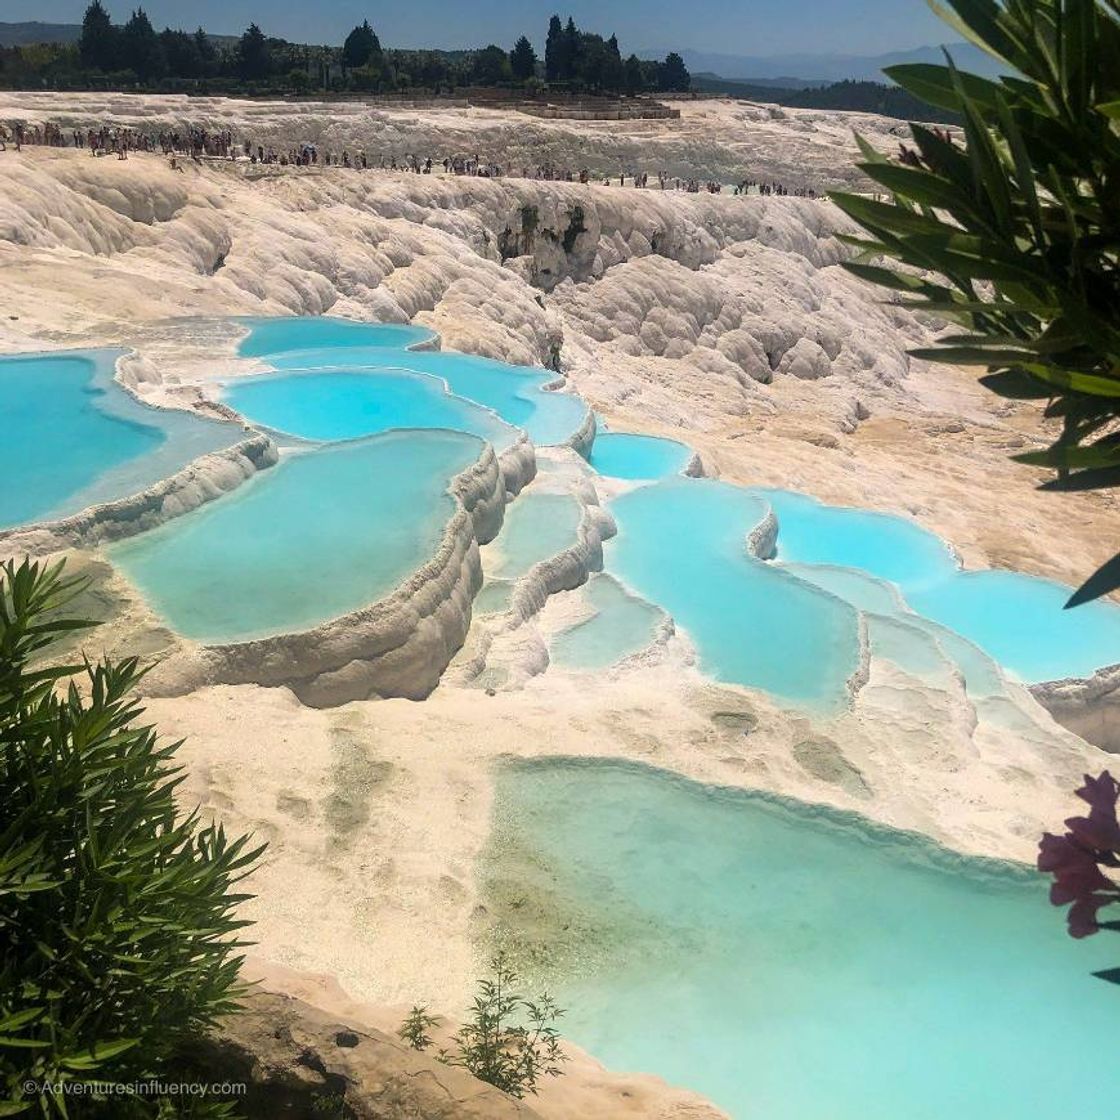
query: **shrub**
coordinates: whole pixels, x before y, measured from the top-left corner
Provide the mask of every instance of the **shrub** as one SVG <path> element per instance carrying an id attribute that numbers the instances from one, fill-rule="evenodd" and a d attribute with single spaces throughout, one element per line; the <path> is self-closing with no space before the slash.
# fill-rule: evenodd
<path id="1" fill-rule="evenodd" d="M 905 90 L 963 119 L 964 147 L 942 130 L 910 124 L 916 149 L 902 148 L 899 160 L 888 160 L 860 139 L 865 173 L 891 194 L 889 202 L 841 192 L 832 199 L 872 236 L 852 240 L 863 256 L 846 266 L 858 276 L 905 294 L 909 305 L 947 318 L 965 329 L 940 338 L 934 349 L 914 351 L 919 358 L 986 367 L 985 386 L 1006 398 L 1047 400 L 1045 416 L 1061 421 L 1061 433 L 1048 449 L 1015 456 L 1019 462 L 1055 469 L 1057 476 L 1043 490 L 1081 490 L 1120 485 L 1120 271 L 1120 192 L 1120 0 L 948 0 L 953 12 L 943 13 L 958 31 L 1014 71 L 996 82 L 956 71 L 954 66 L 898 65 L 885 72 Z M 1120 587 L 1119 555 L 1094 574 L 1070 600 L 1071 607 Z M 906 267 L 893 269 L 876 258 L 890 258 Z"/>
<path id="2" fill-rule="evenodd" d="M 183 773 L 171 763 L 179 743 L 159 743 L 133 692 L 143 673 L 135 659 L 44 666 L 42 659 L 61 638 L 91 625 L 62 614 L 82 585 L 64 576 L 61 567 L 26 563 L 0 567 L 0 929 L 0 1083 L 3 1087 L 2 1116 L 30 1112 L 78 1116 L 228 1115 L 221 1102 L 194 1102 L 182 1107 L 142 1097 L 25 1095 L 23 1082 L 167 1080 L 177 1047 L 235 1006 L 239 962 L 235 906 L 248 896 L 230 891 L 261 854 L 244 836 L 230 841 L 220 826 L 202 827 L 197 811 L 180 817 L 173 797 Z"/>
<path id="3" fill-rule="evenodd" d="M 472 1075 L 518 1099 L 538 1091 L 538 1081 L 544 1076 L 558 1076 L 562 1073 L 561 1064 L 566 1058 L 561 1051 L 559 1035 L 554 1025 L 563 1013 L 547 994 L 534 1002 L 517 993 L 518 977 L 504 956 L 500 953 L 491 963 L 492 977 L 481 980 L 468 1019 L 453 1038 L 454 1050 L 440 1050 L 439 1061 L 467 1069 Z M 432 1043 L 426 1031 L 440 1022 L 422 1006 L 414 1006 L 397 1034 L 414 1048 L 423 1052 Z"/>

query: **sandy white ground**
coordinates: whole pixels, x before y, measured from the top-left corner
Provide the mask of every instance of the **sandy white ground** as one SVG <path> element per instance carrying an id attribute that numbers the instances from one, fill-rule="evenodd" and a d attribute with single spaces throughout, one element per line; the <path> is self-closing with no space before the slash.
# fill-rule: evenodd
<path id="1" fill-rule="evenodd" d="M 673 436 L 700 450 L 706 468 L 736 482 L 788 486 L 824 499 L 909 515 L 950 540 L 970 566 L 1006 566 L 1074 582 L 1106 558 L 1120 533 L 1120 513 L 1109 495 L 1046 496 L 1033 491 L 1034 476 L 1005 457 L 1038 441 L 1038 412 L 990 398 L 965 373 L 911 363 L 904 353 L 939 325 L 920 324 L 839 269 L 841 217 L 826 201 L 694 195 L 594 186 L 205 163 L 177 174 L 155 155 L 120 161 L 46 149 L 0 155 L 0 350 L 103 344 L 137 347 L 130 373 L 139 393 L 159 402 L 198 403 L 201 384 L 232 368 L 232 338 L 204 322 L 168 331 L 161 321 L 175 317 L 316 313 L 427 324 L 441 333 L 444 346 L 539 365 L 559 343 L 563 373 L 613 427 Z M 849 713 L 821 722 L 781 712 L 763 696 L 713 686 L 698 673 L 681 635 L 629 667 L 586 679 L 551 669 L 496 694 L 445 683 L 426 701 L 359 702 L 324 712 L 302 707 L 287 690 L 221 686 L 150 702 L 151 715 L 168 735 L 187 737 L 188 794 L 236 829 L 250 827 L 271 841 L 248 911 L 265 961 L 335 976 L 353 997 L 383 1005 L 425 1000 L 451 1011 L 463 1005 L 476 974 L 487 918 L 473 864 L 487 834 L 492 765 L 505 756 L 596 755 L 629 757 L 710 782 L 756 787 L 859 811 L 881 822 L 921 831 L 961 851 L 1030 859 L 1039 832 L 1068 816 L 1070 788 L 1109 757 L 1059 729 L 1024 693 L 1025 731 L 980 721 L 959 692 L 939 692 L 878 663 Z M 465 110 L 414 112 L 256 103 L 85 95 L 0 94 L 0 118 L 163 124 L 201 119 L 268 142 L 299 138 L 437 155 L 462 150 L 515 163 L 546 157 L 716 177 L 806 178 L 816 187 L 852 180 L 846 117 L 712 103 L 687 106 L 680 122 L 566 123 Z M 109 648 L 159 652 L 170 640 L 123 581 L 109 576 L 98 591 L 115 620 L 98 639 Z M 548 630 L 581 610 L 577 592 L 554 598 L 518 640 L 537 650 Z M 898 124 L 864 117 L 859 125 L 889 147 Z M 749 736 L 718 713 L 755 716 Z M 578 206 L 582 228 L 563 249 Z"/>

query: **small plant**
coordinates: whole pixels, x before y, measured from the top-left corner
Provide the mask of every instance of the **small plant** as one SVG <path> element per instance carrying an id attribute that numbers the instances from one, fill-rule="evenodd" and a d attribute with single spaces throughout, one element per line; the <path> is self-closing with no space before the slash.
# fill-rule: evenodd
<path id="1" fill-rule="evenodd" d="M 231 1113 L 228 1104 L 211 1100 L 190 1101 L 32 1091 L 28 1086 L 90 1080 L 109 1084 L 168 1077 L 181 1045 L 236 1007 L 239 967 L 236 907 L 246 896 L 231 892 L 264 849 L 250 850 L 248 836 L 229 840 L 220 826 L 201 827 L 198 812 L 180 816 L 173 796 L 183 774 L 172 763 L 178 744 L 159 743 L 133 692 L 143 673 L 136 661 L 44 665 L 43 656 L 63 637 L 92 624 L 64 616 L 66 607 L 82 589 L 81 581 L 63 577 L 62 567 L 27 562 L 0 566 L 0 955 L 0 1114 L 81 1117 L 223 1116 Z"/>
<path id="2" fill-rule="evenodd" d="M 532 1002 L 516 992 L 518 977 L 502 953 L 491 961 L 492 977 L 480 981 L 469 1019 L 452 1039 L 454 1050 L 441 1049 L 436 1057 L 443 1063 L 464 1068 L 477 1078 L 518 1099 L 538 1091 L 538 1081 L 542 1078 L 562 1075 L 561 1063 L 568 1059 L 561 1051 L 559 1034 L 554 1025 L 563 1013 L 547 994 Z M 432 1042 L 426 1031 L 438 1023 L 438 1018 L 431 1016 L 424 1005 L 414 1006 L 397 1033 L 416 1050 L 424 1051 Z"/>
<path id="3" fill-rule="evenodd" d="M 426 1032 L 438 1024 L 438 1017 L 428 1014 L 427 1005 L 415 1005 L 411 1010 L 398 1031 L 398 1036 L 414 1050 L 423 1051 L 432 1044 L 432 1039 Z"/>

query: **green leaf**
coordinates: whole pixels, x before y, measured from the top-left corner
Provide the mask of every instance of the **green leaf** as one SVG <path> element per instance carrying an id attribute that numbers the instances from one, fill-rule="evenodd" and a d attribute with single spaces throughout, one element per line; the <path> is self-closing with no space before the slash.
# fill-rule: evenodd
<path id="1" fill-rule="evenodd" d="M 884 68 L 883 73 L 905 90 L 928 104 L 956 113 L 960 113 L 961 105 L 960 96 L 952 80 L 948 67 L 934 64 L 918 63 L 914 64 L 902 64 Z M 965 91 L 974 103 L 988 109 L 994 110 L 999 87 L 995 82 L 970 74 L 961 74 L 962 84 Z"/>

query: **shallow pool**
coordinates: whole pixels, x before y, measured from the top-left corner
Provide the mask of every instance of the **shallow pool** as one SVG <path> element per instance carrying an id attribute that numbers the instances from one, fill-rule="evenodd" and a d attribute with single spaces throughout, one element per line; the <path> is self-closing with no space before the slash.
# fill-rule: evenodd
<path id="1" fill-rule="evenodd" d="M 827 506 L 808 496 L 787 491 L 753 487 L 751 492 L 762 496 L 772 507 L 778 520 L 777 558 L 784 561 L 834 565 L 858 569 L 896 584 L 905 590 L 922 587 L 946 579 L 958 570 L 956 557 L 941 539 L 907 519 L 887 514 L 845 507 Z"/>
<path id="2" fill-rule="evenodd" d="M 961 572 L 943 583 L 907 592 L 907 601 L 917 611 L 970 639 L 1028 683 L 1092 675 L 1097 669 L 1120 662 L 1120 607 L 1111 602 L 1097 601 L 1069 610 L 1063 609 L 1072 589 L 1050 581 L 1004 571 Z"/>
<path id="3" fill-rule="evenodd" d="M 777 568 L 749 557 L 746 550 L 746 535 L 766 517 L 767 504 L 760 496 L 718 481 L 678 477 L 635 489 L 610 503 L 620 529 L 617 538 L 606 546 L 606 568 L 645 599 L 664 608 L 695 643 L 703 670 L 718 680 L 763 689 L 782 699 L 808 707 L 835 708 L 848 702 L 847 683 L 859 661 L 859 623 L 857 611 L 845 602 Z"/>
<path id="4" fill-rule="evenodd" d="M 681 473 L 687 466 L 692 456 L 691 450 L 684 445 L 671 440 L 635 434 L 607 432 L 597 434 L 589 458 L 589 463 L 596 472 L 607 477 L 636 481 L 651 481 Z"/>
<path id="5" fill-rule="evenodd" d="M 451 478 L 478 459 L 481 441 L 465 434 L 432 431 L 395 433 L 289 455 L 230 494 L 148 533 L 111 547 L 108 553 L 163 619 L 181 635 L 214 644 L 304 629 L 382 599 L 432 555 L 457 504 L 446 489 Z"/>
<path id="6" fill-rule="evenodd" d="M 612 1069 L 648 1072 L 701 1092 L 739 1120 L 1052 1120 L 1120 1094 L 1120 1070 L 1106 1052 L 1120 1029 L 1118 989 L 1089 974 L 1116 964 L 1114 938 L 1071 941 L 1036 874 L 955 857 L 919 839 L 822 810 L 702 786 L 645 769 L 617 764 L 551 763 L 512 766 L 499 775 L 492 843 L 483 865 L 486 905 L 500 920 L 505 941 L 566 1010 L 562 1032 Z"/>
<path id="7" fill-rule="evenodd" d="M 335 348 L 370 347 L 403 349 L 435 340 L 435 333 L 423 327 L 405 324 L 366 323 L 323 316 L 319 317 L 247 318 L 238 320 L 251 332 L 239 344 L 238 351 L 242 357 L 264 357 L 288 351 L 312 348 Z"/>
<path id="8" fill-rule="evenodd" d="M 241 356 L 259 356 L 274 369 L 286 371 L 346 368 L 371 373 L 406 370 L 438 377 L 445 382 L 450 392 L 491 410 L 508 424 L 521 429 L 539 446 L 564 444 L 585 425 L 590 413 L 585 403 L 573 394 L 551 391 L 544 387 L 557 381 L 557 375 L 545 369 L 514 366 L 487 358 L 447 351 L 405 349 L 405 343 L 392 343 L 392 333 L 375 335 L 380 341 L 371 344 L 362 341 L 363 330 L 394 332 L 419 328 L 391 327 L 327 319 L 251 320 L 252 333 L 241 345 Z"/>
<path id="9" fill-rule="evenodd" d="M 471 433 L 492 443 L 500 452 L 512 444 L 519 434 L 490 411 L 447 392 L 442 381 L 428 375 L 400 371 L 366 372 L 343 369 L 247 377 L 226 383 L 222 399 L 251 422 L 306 439 L 324 441 L 342 440 L 395 429 L 443 428 Z"/>
<path id="10" fill-rule="evenodd" d="M 536 492 L 530 488 L 508 507 L 501 533 L 492 547 L 491 560 L 483 559 L 489 574 L 505 580 L 514 580 L 524 575 L 536 564 L 555 556 L 576 544 L 583 508 L 575 497 L 566 493 Z"/>
<path id="11" fill-rule="evenodd" d="M 612 577 L 603 573 L 591 575 L 584 594 L 593 613 L 591 617 L 557 634 L 550 644 L 550 659 L 558 666 L 583 670 L 594 670 L 606 668 L 649 646 L 656 636 L 658 628 L 665 620 L 665 615 L 660 609 L 630 594 Z"/>
<path id="12" fill-rule="evenodd" d="M 65 351 L 57 353 L 0 358 L 0 419 L 4 432 L 5 478 L 0 491 L 0 528 L 69 516 L 89 506 L 128 497 L 177 472 L 194 459 L 232 445 L 245 437 L 240 426 L 174 410 L 150 408 L 140 402 L 114 381 L 115 364 L 121 351 Z"/>

